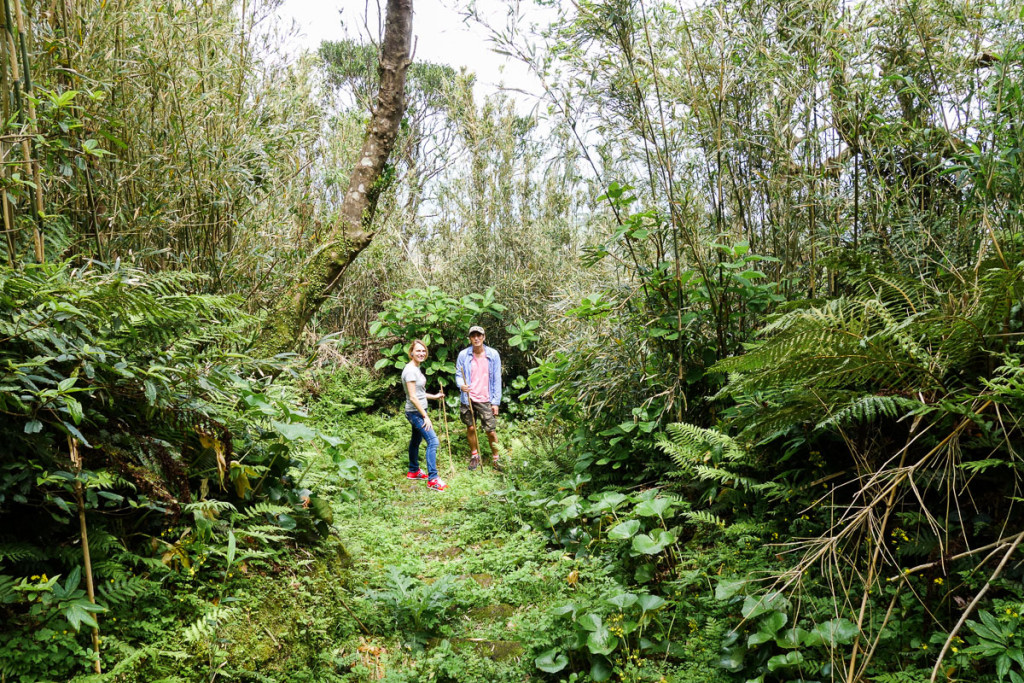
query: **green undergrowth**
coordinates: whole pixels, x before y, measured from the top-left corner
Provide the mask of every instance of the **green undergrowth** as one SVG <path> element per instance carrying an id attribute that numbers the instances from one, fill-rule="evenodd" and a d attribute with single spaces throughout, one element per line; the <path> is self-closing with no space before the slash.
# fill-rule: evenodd
<path id="1" fill-rule="evenodd" d="M 593 679 L 589 653 L 571 649 L 581 630 L 566 610 L 603 615 L 611 629 L 630 615 L 629 605 L 617 611 L 614 600 L 632 581 L 622 576 L 623 567 L 601 553 L 586 553 L 554 541 L 533 501 L 542 489 L 560 498 L 567 494 L 556 482 L 572 473 L 570 460 L 555 447 L 561 442 L 543 425 L 503 423 L 499 429 L 504 449 L 502 473 L 485 464 L 475 472 L 468 471 L 464 429 L 450 408 L 447 427 L 443 418 L 434 419 L 441 437 L 437 468 L 450 486 L 441 494 L 405 477 L 408 424 L 401 414 L 365 414 L 321 404 L 310 406 L 319 428 L 347 441 L 347 454 L 359 467 L 358 497 L 350 501 L 334 501 L 334 527 L 348 562 L 342 571 L 328 563 L 310 561 L 298 582 L 320 613 L 304 619 L 319 624 L 317 634 L 333 634 L 329 644 L 310 648 L 320 660 L 320 680 L 461 681 L 606 680 L 599 670 Z M 718 663 L 720 642 L 728 630 L 729 607 L 713 598 L 714 574 L 738 572 L 751 555 L 764 555 L 754 544 L 715 543 L 714 534 L 692 540 L 663 579 L 641 593 L 664 593 L 665 605 L 650 635 L 675 644 L 657 653 L 637 634 L 628 635 L 602 659 L 619 680 L 729 681 Z M 267 617 L 252 615 L 254 624 L 281 620 L 281 599 L 262 602 Z M 569 652 L 570 664 L 550 673 L 545 658 L 553 648 Z M 322 490 L 332 465 L 324 458 L 306 476 Z M 288 662 L 284 645 L 278 659 Z M 295 642 L 300 651 L 310 640 Z"/>
<path id="2" fill-rule="evenodd" d="M 400 413 L 367 413 L 353 401 L 337 402 L 373 380 L 363 373 L 350 371 L 323 380 L 321 398 L 309 401 L 310 425 L 332 442 L 309 441 L 287 476 L 329 508 L 320 512 L 331 521 L 331 534 L 315 545 L 288 542 L 272 553 L 249 557 L 240 536 L 236 549 L 210 547 L 212 555 L 234 554 L 226 572 L 191 571 L 180 565 L 136 601 L 102 618 L 104 675 L 80 675 L 75 681 L 320 681 L 662 681 L 718 683 L 735 680 L 721 665 L 721 645 L 738 621 L 738 605 L 753 588 L 739 586 L 723 599 L 715 590 L 728 577 L 744 577 L 766 566 L 769 555 L 756 535 L 736 535 L 696 521 L 685 534 L 677 531 L 683 503 L 654 490 L 591 486 L 585 473 L 575 473 L 555 425 L 501 422 L 503 472 L 485 465 L 470 473 L 464 431 L 453 409 L 435 421 L 441 437 L 437 466 L 450 487 L 440 494 L 405 478 L 409 425 Z M 89 641 L 85 630 L 75 636 L 56 635 L 82 650 Z M 665 520 L 679 538 L 663 548 Z M 648 547 L 622 534 L 621 528 L 631 529 Z"/>

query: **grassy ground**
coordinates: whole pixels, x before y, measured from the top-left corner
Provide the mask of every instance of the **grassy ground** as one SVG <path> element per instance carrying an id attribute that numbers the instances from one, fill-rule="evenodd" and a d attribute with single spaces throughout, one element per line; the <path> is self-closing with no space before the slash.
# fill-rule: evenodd
<path id="1" fill-rule="evenodd" d="M 428 490 L 425 481 L 406 480 L 409 425 L 402 415 L 356 413 L 338 401 L 322 401 L 311 410 L 315 425 L 350 444 L 342 455 L 313 447 L 303 471 L 294 474 L 333 510 L 332 534 L 321 542 L 281 548 L 268 557 L 240 561 L 222 585 L 200 585 L 200 576 L 168 585 L 151 608 L 152 646 L 123 652 L 102 680 L 124 682 L 252 681 L 256 682 L 455 681 L 464 683 L 545 680 L 586 680 L 591 660 L 582 644 L 573 645 L 573 622 L 553 608 L 572 602 L 582 609 L 609 613 L 607 598 L 622 592 L 621 572 L 606 555 L 570 552 L 551 540 L 544 509 L 509 491 L 544 488 L 560 499 L 558 484 L 572 467 L 555 461 L 560 434 L 545 434 L 545 426 L 502 423 L 503 471 L 492 469 L 485 446 L 484 466 L 470 473 L 464 427 L 450 418 L 451 459 L 441 419 L 438 467 L 450 486 L 443 492 Z M 678 641 L 671 656 L 641 656 L 636 644 L 617 648 L 608 659 L 616 668 L 614 680 L 719 683 L 726 680 L 716 666 L 718 647 L 725 631 L 707 589 L 711 572 L 722 572 L 723 559 L 700 548 L 680 559 L 678 580 L 657 589 L 682 607 L 664 614 L 665 637 Z M 553 647 L 570 658 L 566 669 L 557 674 L 543 674 L 534 660 Z"/>
<path id="2" fill-rule="evenodd" d="M 330 459 L 320 457 L 306 476 L 311 488 L 331 495 L 337 536 L 315 553 L 282 570 L 287 580 L 269 580 L 256 587 L 247 617 L 236 632 L 227 634 L 234 651 L 257 651 L 250 668 L 268 677 L 294 669 L 296 660 L 319 671 L 308 680 L 383 680 L 522 681 L 538 673 L 532 660 L 550 638 L 550 606 L 573 591 L 566 579 L 575 566 L 571 558 L 547 550 L 544 535 L 522 524 L 501 496 L 509 476 L 486 464 L 470 473 L 464 428 L 449 422 L 453 455 L 450 461 L 442 421 L 438 419 L 442 442 L 438 457 L 439 470 L 450 486 L 443 492 L 430 491 L 424 482 L 405 479 L 408 424 L 402 416 L 357 416 L 339 419 L 332 428 L 353 443 L 347 455 L 358 463 L 361 473 L 353 501 L 344 499 Z M 505 432 L 504 440 L 515 447 L 504 458 L 512 477 L 525 466 L 522 439 Z"/>

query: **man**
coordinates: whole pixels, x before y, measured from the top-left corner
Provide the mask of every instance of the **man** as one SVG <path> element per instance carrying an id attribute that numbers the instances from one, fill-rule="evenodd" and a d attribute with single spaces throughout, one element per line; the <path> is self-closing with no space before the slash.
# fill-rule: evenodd
<path id="1" fill-rule="evenodd" d="M 483 327 L 473 325 L 468 332 L 471 345 L 459 354 L 456 364 L 456 383 L 461 391 L 460 417 L 467 427 L 467 436 L 471 452 L 469 470 L 475 470 L 480 464 L 477 425 L 482 427 L 489 440 L 494 467 L 499 467 L 499 446 L 496 433 L 496 420 L 501 399 L 501 371 L 500 356 L 496 350 L 484 344 L 485 334 Z"/>

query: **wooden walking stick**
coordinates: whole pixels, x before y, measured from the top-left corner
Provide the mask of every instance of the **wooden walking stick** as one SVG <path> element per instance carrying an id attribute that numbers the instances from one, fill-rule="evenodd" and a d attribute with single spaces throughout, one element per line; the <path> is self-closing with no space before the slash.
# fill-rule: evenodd
<path id="1" fill-rule="evenodd" d="M 469 391 L 470 386 L 467 374 L 468 370 L 464 365 L 463 370 L 463 377 L 465 385 L 467 389 L 465 392 L 469 410 L 471 417 L 471 426 L 473 427 L 477 442 L 476 452 L 477 466 L 480 466 L 481 459 L 479 453 L 480 449 L 479 440 L 480 436 L 479 432 L 476 428 L 476 424 L 474 406 Z M 473 455 L 471 452 L 470 461 L 470 469 L 473 469 Z"/>

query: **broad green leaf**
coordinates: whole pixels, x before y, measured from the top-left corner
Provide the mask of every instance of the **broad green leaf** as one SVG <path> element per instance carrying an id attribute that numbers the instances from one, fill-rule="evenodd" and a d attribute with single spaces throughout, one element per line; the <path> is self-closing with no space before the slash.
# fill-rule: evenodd
<path id="1" fill-rule="evenodd" d="M 634 579 L 639 583 L 646 583 L 652 580 L 655 574 L 655 565 L 651 563 L 645 563 L 638 566 L 634 573 Z"/>
<path id="2" fill-rule="evenodd" d="M 996 670 L 997 676 L 1000 681 L 1005 678 L 1009 671 L 1012 663 L 1010 657 L 1005 653 L 1001 653 L 996 659 Z"/>
<path id="3" fill-rule="evenodd" d="M 624 611 L 638 601 L 638 597 L 634 594 L 630 593 L 621 593 L 604 600 L 608 603 L 619 608 L 620 611 Z"/>
<path id="4" fill-rule="evenodd" d="M 653 555 L 662 552 L 664 548 L 676 541 L 676 535 L 672 532 L 663 530 L 659 530 L 651 535 L 643 534 L 638 535 L 633 538 L 632 549 L 640 553 Z"/>
<path id="5" fill-rule="evenodd" d="M 715 598 L 719 600 L 727 600 L 733 597 L 737 594 L 741 592 L 748 582 L 744 579 L 736 580 L 723 579 L 719 581 L 715 591 Z"/>
<path id="6" fill-rule="evenodd" d="M 593 613 L 587 613 L 580 617 L 577 622 L 580 627 L 588 631 L 594 631 L 601 627 L 601 617 Z"/>
<path id="7" fill-rule="evenodd" d="M 310 496 L 310 507 L 315 517 L 329 524 L 333 524 L 333 510 L 328 500 L 313 496 Z"/>
<path id="8" fill-rule="evenodd" d="M 575 605 L 571 603 L 567 603 L 567 604 L 556 607 L 551 610 L 551 614 L 558 616 L 573 613 L 577 610 Z"/>
<path id="9" fill-rule="evenodd" d="M 81 403 L 75 399 L 69 396 L 63 398 L 73 423 L 77 425 L 81 424 L 83 417 L 83 409 Z"/>
<path id="10" fill-rule="evenodd" d="M 592 660 L 590 673 L 591 679 L 599 683 L 606 681 L 610 678 L 613 672 L 613 669 L 606 659 L 602 657 L 597 657 Z"/>
<path id="11" fill-rule="evenodd" d="M 789 609 L 789 602 L 780 592 L 776 591 L 759 596 L 747 596 L 743 604 L 741 611 L 742 616 L 746 619 L 753 619 L 772 610 L 784 611 Z"/>
<path id="12" fill-rule="evenodd" d="M 228 529 L 228 538 L 226 558 L 226 563 L 229 568 L 235 560 L 237 546 L 236 543 L 236 539 L 235 535 L 231 529 Z"/>
<path id="13" fill-rule="evenodd" d="M 625 540 L 634 536 L 640 528 L 640 522 L 637 520 L 627 520 L 617 525 L 608 531 L 608 538 L 612 540 Z"/>
<path id="14" fill-rule="evenodd" d="M 148 402 L 152 405 L 156 402 L 157 396 L 157 389 L 154 383 L 146 379 L 143 384 L 144 384 L 144 392 Z"/>
<path id="15" fill-rule="evenodd" d="M 659 543 L 646 534 L 640 534 L 633 538 L 632 546 L 633 550 L 643 554 L 654 555 L 664 551 L 665 545 Z"/>
<path id="16" fill-rule="evenodd" d="M 317 438 L 317 432 L 309 427 L 300 423 L 284 423 L 277 421 L 271 421 L 272 427 L 287 441 L 309 441 Z"/>
<path id="17" fill-rule="evenodd" d="M 657 610 L 666 604 L 666 600 L 660 596 L 644 594 L 639 597 L 639 603 L 643 611 L 646 612 Z"/>
<path id="18" fill-rule="evenodd" d="M 535 659 L 535 665 L 541 670 L 548 673 L 557 673 L 566 667 L 569 661 L 567 657 L 556 649 L 554 648 L 546 651 Z"/>
<path id="19" fill-rule="evenodd" d="M 787 649 L 795 649 L 802 646 L 809 646 L 812 641 L 821 640 L 804 629 L 797 627 L 793 627 L 779 632 L 776 640 L 776 644 L 781 647 Z"/>
<path id="20" fill-rule="evenodd" d="M 668 498 L 654 498 L 656 499 L 643 501 L 634 508 L 634 512 L 638 515 L 643 516 L 661 516 L 671 507 L 672 503 Z"/>
<path id="21" fill-rule="evenodd" d="M 721 656 L 718 661 L 718 666 L 723 669 L 732 673 L 737 673 L 743 669 L 743 664 L 746 652 L 746 647 L 739 645 L 733 645 L 735 646 L 723 647 Z"/>
<path id="22" fill-rule="evenodd" d="M 788 622 L 788 615 L 780 611 L 773 611 L 766 616 L 758 625 L 758 631 L 773 635 L 785 626 Z"/>
<path id="23" fill-rule="evenodd" d="M 599 616 L 596 621 L 597 628 L 589 633 L 587 640 L 587 647 L 592 654 L 609 655 L 617 648 L 618 640 L 601 621 Z"/>
<path id="24" fill-rule="evenodd" d="M 776 655 L 768 660 L 767 667 L 770 672 L 774 672 L 780 669 L 791 668 L 797 666 L 804 661 L 804 657 L 802 653 L 796 649 L 785 654 Z"/>
<path id="25" fill-rule="evenodd" d="M 834 648 L 838 645 L 851 644 L 859 632 L 857 625 L 845 618 L 838 618 L 816 625 L 812 632 L 820 636 L 823 642 Z"/>

